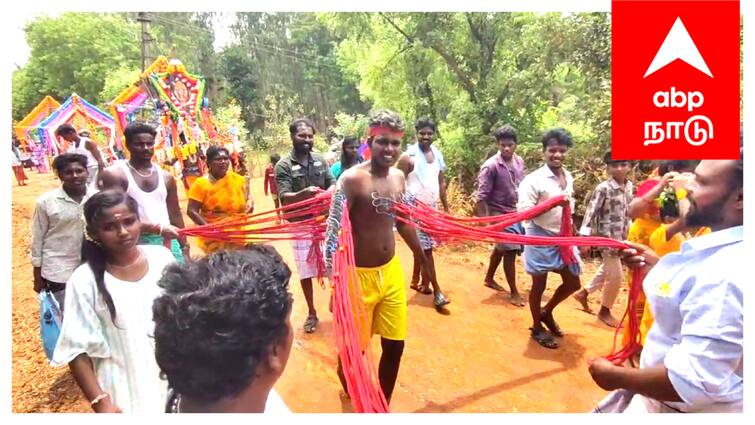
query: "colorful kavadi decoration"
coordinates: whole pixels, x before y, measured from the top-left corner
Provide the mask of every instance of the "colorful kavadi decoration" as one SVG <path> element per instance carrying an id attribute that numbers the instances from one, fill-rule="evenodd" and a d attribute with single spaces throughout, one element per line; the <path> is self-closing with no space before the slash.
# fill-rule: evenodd
<path id="1" fill-rule="evenodd" d="M 181 61 L 160 56 L 140 75 L 139 79 L 124 90 L 109 103 L 120 136 L 127 124 L 135 119 L 135 114 L 141 110 L 149 108 L 152 112 L 152 120 L 157 132 L 155 152 L 158 162 L 165 162 L 177 157 L 182 166 L 188 150 L 196 152 L 200 140 L 217 140 L 222 138 L 216 131 L 214 121 L 205 96 L 205 81 L 203 77 L 189 73 Z M 119 136 L 117 146 L 119 150 L 124 150 Z"/>
<path id="2" fill-rule="evenodd" d="M 61 106 L 55 99 L 47 95 L 21 120 L 14 126 L 14 131 L 23 148 L 31 141 L 37 137 L 37 130 L 42 122 Z"/>
<path id="3" fill-rule="evenodd" d="M 67 123 L 71 124 L 78 130 L 83 129 L 87 129 L 91 130 L 96 128 L 104 131 L 107 139 L 107 145 L 111 146 L 114 140 L 115 134 L 115 123 L 112 117 L 84 99 L 73 93 L 64 103 L 49 116 L 38 125 L 37 130 L 41 142 L 46 146 L 48 154 L 55 155 L 66 151 L 67 146 L 67 142 L 61 138 L 59 140 L 55 135 L 55 130 L 61 125 Z"/>

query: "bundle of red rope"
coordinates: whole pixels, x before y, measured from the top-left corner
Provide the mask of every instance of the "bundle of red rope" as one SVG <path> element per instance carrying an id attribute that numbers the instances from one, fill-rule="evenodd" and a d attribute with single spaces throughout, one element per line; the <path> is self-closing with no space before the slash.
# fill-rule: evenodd
<path id="1" fill-rule="evenodd" d="M 642 350 L 640 330 L 640 321 L 635 313 L 637 309 L 637 305 L 642 289 L 643 274 L 639 268 L 632 271 L 632 281 L 627 302 L 627 307 L 619 325 L 616 329 L 611 353 L 604 357 L 616 365 L 622 365 L 623 363 Z M 630 338 L 627 344 L 622 347 L 617 351 L 616 348 L 621 325 L 628 326 L 628 329 Z"/>
<path id="2" fill-rule="evenodd" d="M 308 255 L 308 260 L 317 265 L 320 285 L 324 287 L 323 279 L 326 273 L 321 245 L 325 235 L 325 220 L 331 200 L 331 192 L 321 190 L 315 197 L 302 201 L 285 205 L 279 208 L 255 214 L 237 214 L 222 220 L 202 226 L 180 229 L 179 234 L 224 242 L 232 242 L 242 245 L 252 243 L 264 243 L 282 240 L 313 240 Z"/>
<path id="3" fill-rule="evenodd" d="M 493 217 L 469 218 L 457 218 L 441 212 L 417 200 L 410 202 L 394 203 L 397 214 L 396 219 L 419 228 L 439 241 L 466 241 L 549 246 L 558 245 L 565 265 L 577 262 L 572 250 L 573 246 L 583 246 L 625 249 L 631 247 L 620 241 L 603 237 L 573 237 L 570 205 L 564 195 L 547 200 L 527 210 Z M 632 282 L 626 309 L 621 322 L 629 328 L 630 341 L 626 346 L 616 349 L 617 341 L 621 327 L 617 327 L 611 352 L 606 358 L 616 364 L 622 364 L 641 349 L 640 340 L 639 321 L 634 313 L 641 290 L 642 277 L 640 269 L 635 269 L 632 274 Z M 511 224 L 536 217 L 557 206 L 563 206 L 560 236 L 556 237 L 511 234 L 500 231 Z"/>
<path id="4" fill-rule="evenodd" d="M 570 205 L 562 195 L 548 200 L 524 211 L 489 217 L 461 218 L 442 213 L 419 201 L 407 202 L 394 202 L 387 198 L 391 208 L 385 212 L 395 212 L 397 220 L 421 229 L 437 240 L 444 242 L 465 241 L 548 246 L 558 245 L 565 264 L 571 264 L 577 261 L 572 251 L 573 246 L 595 246 L 621 249 L 630 248 L 625 243 L 604 237 L 573 237 Z M 388 405 L 378 383 L 368 349 L 361 351 L 358 334 L 366 313 L 362 300 L 360 286 L 348 284 L 359 280 L 356 276 L 351 225 L 348 215 L 348 208 L 344 207 L 338 242 L 339 247 L 333 262 L 333 308 L 336 342 L 352 404 L 356 412 L 388 412 Z M 223 241 L 266 242 L 277 240 L 304 240 L 323 241 L 326 229 L 325 220 L 332 194 L 324 191 L 313 198 L 254 215 L 242 215 L 208 225 L 182 229 L 180 233 L 185 236 L 195 236 Z M 606 358 L 616 364 L 621 364 L 641 349 L 639 342 L 639 323 L 634 312 L 641 286 L 641 272 L 634 270 L 627 308 L 621 323 L 628 319 L 631 340 L 628 345 L 616 351 L 617 330 L 612 351 Z M 534 218 L 557 206 L 562 206 L 563 210 L 560 236 L 539 236 L 504 233 L 503 229 L 515 223 Z M 322 259 L 318 243 L 314 243 L 310 254 Z M 277 211 L 281 213 L 283 224 L 275 224 Z M 300 221 L 286 221 L 301 217 L 309 217 Z"/>
<path id="5" fill-rule="evenodd" d="M 363 330 L 367 320 L 367 313 L 362 300 L 361 286 L 350 284 L 350 282 L 358 282 L 355 266 L 352 233 L 348 210 L 345 206 L 338 238 L 338 248 L 334 256 L 332 277 L 333 293 L 334 333 L 348 392 L 355 412 L 364 413 L 388 413 L 388 404 L 379 385 L 371 359 L 369 347 L 362 353 L 359 341 L 359 332 Z"/>
<path id="6" fill-rule="evenodd" d="M 188 228 L 180 229 L 179 234 L 226 242 L 249 243 L 261 243 L 279 240 L 323 240 L 325 231 L 324 219 L 327 214 L 331 198 L 331 192 L 322 191 L 313 198 L 285 205 L 279 208 L 255 214 L 238 214 L 223 220 L 205 225 Z M 280 213 L 280 223 L 276 224 L 279 219 L 277 213 Z M 301 218 L 305 218 L 298 221 L 290 221 Z"/>

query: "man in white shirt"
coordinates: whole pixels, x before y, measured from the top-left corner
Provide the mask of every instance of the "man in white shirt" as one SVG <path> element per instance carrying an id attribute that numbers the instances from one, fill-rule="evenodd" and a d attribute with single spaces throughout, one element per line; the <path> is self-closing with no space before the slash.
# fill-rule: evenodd
<path id="1" fill-rule="evenodd" d="M 409 146 L 396 165 L 404 174 L 406 179 L 406 193 L 437 210 L 439 201 L 442 205 L 444 211 L 448 213 L 448 207 L 446 193 L 446 184 L 444 174 L 446 167 L 442 152 L 432 143 L 436 132 L 436 124 L 429 118 L 424 117 L 418 119 L 415 125 L 417 136 L 417 142 Z M 442 311 L 443 307 L 450 302 L 443 292 L 439 285 L 434 264 L 433 249 L 437 245 L 432 237 L 420 229 L 416 230 L 425 255 L 426 274 L 431 282 L 420 282 L 421 269 L 423 261 L 415 256 L 413 264 L 413 272 L 410 287 L 423 294 L 434 293 L 434 305 L 437 310 Z"/>
<path id="2" fill-rule="evenodd" d="M 68 279 L 81 262 L 81 249 L 85 224 L 82 218 L 83 203 L 96 192 L 87 183 L 88 172 L 87 167 L 87 159 L 83 154 L 65 153 L 55 157 L 52 166 L 62 183 L 62 187 L 45 193 L 37 199 L 32 224 L 31 262 L 33 267 L 34 289 L 37 293 L 45 289 L 52 292 L 62 310 L 64 306 L 65 286 Z"/>
<path id="3" fill-rule="evenodd" d="M 746 255 L 743 240 L 743 160 L 702 161 L 695 170 L 694 177 L 687 185 L 688 212 L 681 215 L 687 226 L 708 226 L 713 232 L 682 243 L 680 252 L 668 254 L 659 260 L 649 248 L 633 243 L 634 249 L 625 250 L 625 262 L 632 267 L 642 267 L 646 275 L 642 285 L 655 321 L 648 332 L 638 368 L 615 366 L 603 358 L 593 360 L 588 367 L 592 377 L 601 388 L 614 391 L 596 408 L 596 412 L 743 412 L 743 293 L 747 276 L 745 270 Z"/>
<path id="4" fill-rule="evenodd" d="M 581 287 L 580 278 L 581 268 L 579 262 L 579 255 L 575 247 L 571 247 L 575 262 L 567 264 L 562 257 L 561 249 L 557 246 L 531 246 L 525 246 L 524 253 L 525 271 L 532 276 L 533 282 L 529 297 L 529 305 L 534 325 L 530 329 L 532 338 L 545 348 L 556 349 L 559 345 L 552 336 L 561 337 L 563 333 L 555 321 L 553 315 L 554 308 Z M 567 151 L 572 145 L 571 135 L 564 129 L 558 128 L 547 131 L 542 138 L 545 165 L 525 177 L 519 185 L 517 211 L 526 210 L 544 201 L 562 195 L 566 196 L 572 210 L 574 206 L 573 191 L 573 178 L 563 166 Z M 549 236 L 560 236 L 563 207 L 558 206 L 527 222 L 526 235 Z M 555 272 L 561 275 L 563 283 L 556 290 L 546 305 L 541 308 L 541 303 L 549 272 Z M 550 333 L 546 332 L 543 324 L 549 329 Z"/>
<path id="5" fill-rule="evenodd" d="M 140 244 L 155 245 L 163 245 L 170 249 L 178 262 L 189 258 L 189 245 L 185 237 L 178 236 L 178 229 L 184 227 L 183 216 L 178 202 L 177 185 L 172 175 L 154 164 L 156 130 L 150 125 L 140 122 L 132 122 L 124 130 L 125 144 L 130 153 L 130 160 L 117 162 L 103 171 L 101 176 L 102 190 L 120 188 L 136 201 L 139 206 L 139 218 L 142 223 Z"/>

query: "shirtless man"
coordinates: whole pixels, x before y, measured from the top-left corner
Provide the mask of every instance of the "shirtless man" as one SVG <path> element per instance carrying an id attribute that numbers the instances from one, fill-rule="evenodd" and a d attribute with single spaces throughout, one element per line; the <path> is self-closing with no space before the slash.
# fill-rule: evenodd
<path id="1" fill-rule="evenodd" d="M 126 146 L 131 155 L 129 161 L 119 161 L 102 172 L 102 189 L 119 188 L 137 201 L 139 208 L 139 216 L 142 226 L 141 244 L 163 245 L 169 248 L 178 262 L 189 258 L 189 245 L 184 238 L 178 238 L 177 228 L 184 228 L 184 223 L 178 201 L 177 186 L 174 177 L 153 163 L 156 130 L 144 123 L 135 122 L 128 125 L 124 131 Z"/>
<path id="2" fill-rule="evenodd" d="M 331 242 L 337 235 L 342 214 L 341 203 L 345 198 L 352 224 L 356 270 L 362 292 L 362 297 L 368 315 L 359 332 L 359 340 L 362 350 L 366 349 L 373 334 L 380 334 L 382 351 L 378 373 L 381 388 L 388 402 L 391 398 L 398 372 L 406 335 L 407 304 L 404 277 L 400 262 L 395 254 L 394 223 L 401 236 L 413 251 L 415 256 L 425 262 L 425 256 L 414 228 L 397 220 L 386 212 L 377 210 L 373 203 L 374 197 L 401 199 L 405 190 L 405 178 L 402 171 L 391 167 L 400 157 L 403 125 L 397 114 L 383 109 L 370 118 L 368 143 L 372 151 L 372 159 L 346 170 L 339 179 L 328 222 L 326 261 L 330 269 L 335 245 Z M 346 387 L 339 358 L 338 373 L 345 391 Z"/>

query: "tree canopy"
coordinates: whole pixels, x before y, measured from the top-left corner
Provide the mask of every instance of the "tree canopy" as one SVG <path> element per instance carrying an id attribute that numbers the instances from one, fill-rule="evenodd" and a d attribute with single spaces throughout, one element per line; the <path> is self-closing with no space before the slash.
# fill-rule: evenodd
<path id="1" fill-rule="evenodd" d="M 438 121 L 442 146 L 457 172 L 468 176 L 475 173 L 491 146 L 491 134 L 500 124 L 509 123 L 519 130 L 521 143 L 534 142 L 544 128 L 555 126 L 567 127 L 579 142 L 608 146 L 610 124 L 610 19 L 607 14 L 459 13 L 391 13 L 357 14 L 333 13 L 318 16 L 337 35 L 343 38 L 337 47 L 338 62 L 358 87 L 360 92 L 373 106 L 393 108 L 410 121 L 420 116 L 429 116 Z"/>
<path id="2" fill-rule="evenodd" d="M 136 25 L 115 14 L 66 13 L 56 18 L 42 17 L 30 23 L 25 29 L 30 50 L 28 64 L 13 73 L 13 115 L 16 120 L 22 117 L 41 99 L 46 95 L 50 95 L 60 100 L 64 100 L 74 92 L 91 102 L 104 106 L 100 95 L 103 90 L 108 73 L 119 68 L 135 68 L 139 66 L 139 55 L 138 30 Z"/>
<path id="3" fill-rule="evenodd" d="M 448 160 L 451 173 L 471 191 L 475 174 L 493 147 L 491 134 L 498 126 L 510 122 L 520 133 L 520 154 L 532 163 L 541 159 L 538 138 L 544 129 L 555 126 L 566 127 L 575 138 L 577 155 L 571 155 L 570 164 L 578 173 L 597 168 L 610 139 L 610 16 L 605 13 L 235 13 L 234 41 L 220 51 L 214 50 L 214 13 L 181 13 L 149 13 L 149 42 L 145 47 L 150 60 L 159 55 L 179 58 L 190 71 L 206 78 L 210 103 L 218 116 L 233 117 L 244 125 L 250 146 L 265 150 L 285 143 L 287 122 L 296 115 L 312 117 L 320 131 L 338 134 L 360 128 L 370 110 L 387 107 L 400 113 L 412 134 L 412 124 L 419 116 L 429 116 L 438 122 L 440 143 Z M 137 76 L 141 66 L 141 26 L 135 13 L 66 13 L 54 18 L 40 17 L 25 28 L 31 53 L 28 63 L 13 73 L 13 117 L 19 120 L 47 93 L 62 100 L 74 92 L 102 107 Z"/>

